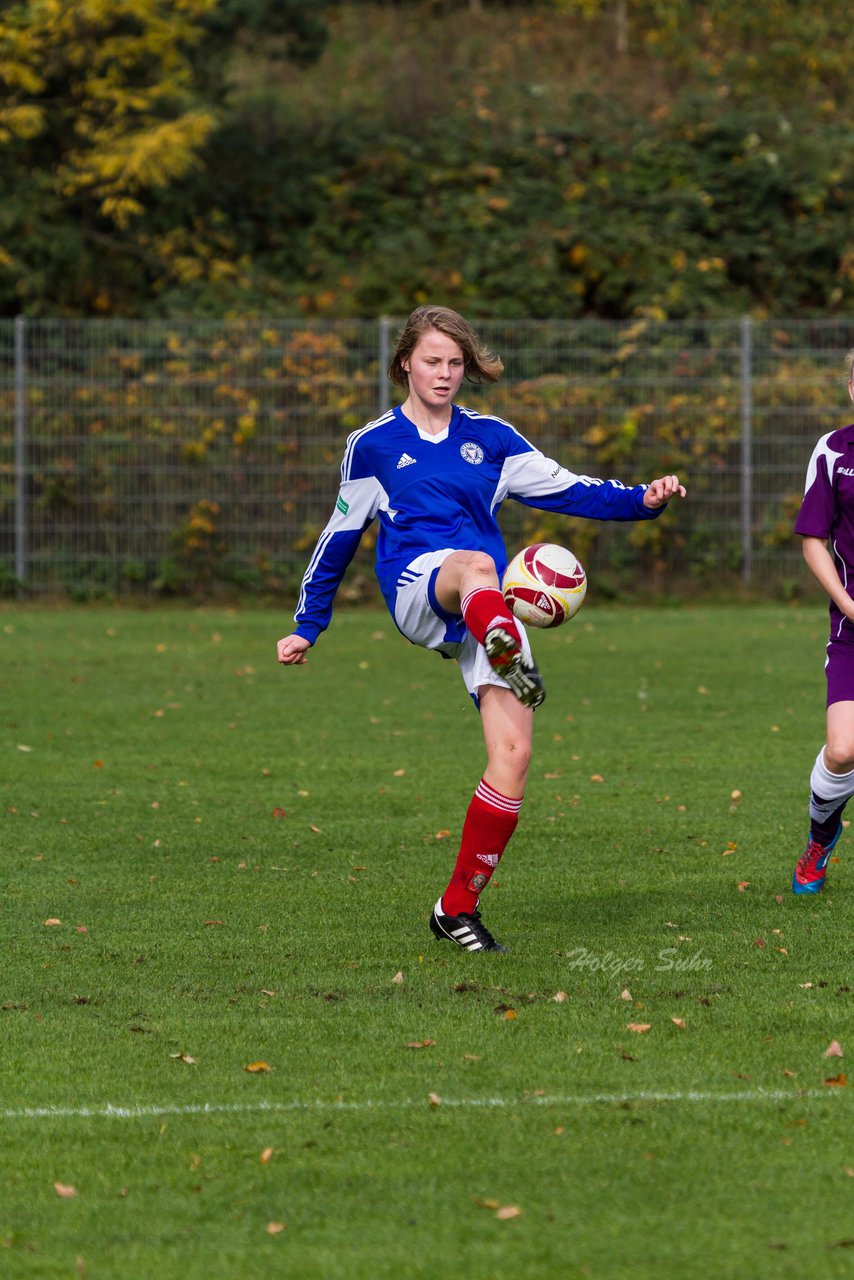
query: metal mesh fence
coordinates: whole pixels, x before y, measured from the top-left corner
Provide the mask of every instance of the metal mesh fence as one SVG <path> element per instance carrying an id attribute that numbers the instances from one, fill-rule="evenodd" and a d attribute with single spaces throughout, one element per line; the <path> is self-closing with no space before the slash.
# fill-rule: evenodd
<path id="1" fill-rule="evenodd" d="M 398 321 L 240 321 L 0 320 L 0 591 L 166 594 L 236 589 L 291 596 L 334 501 L 344 437 L 390 405 L 394 393 L 383 375 Z M 603 589 L 661 592 L 678 583 L 717 588 L 739 580 L 759 590 L 781 590 L 804 577 L 792 524 L 814 440 L 846 421 L 845 353 L 854 343 L 853 321 L 754 322 L 737 319 L 711 322 L 481 322 L 477 330 L 505 362 L 505 375 L 495 387 L 462 389 L 461 402 L 498 414 L 573 471 L 636 482 L 674 469 L 686 480 L 690 498 L 660 521 L 626 527 L 564 519 L 507 503 L 501 519 L 509 546 L 545 537 L 570 543 Z M 371 530 L 348 581 L 369 577 Z"/>

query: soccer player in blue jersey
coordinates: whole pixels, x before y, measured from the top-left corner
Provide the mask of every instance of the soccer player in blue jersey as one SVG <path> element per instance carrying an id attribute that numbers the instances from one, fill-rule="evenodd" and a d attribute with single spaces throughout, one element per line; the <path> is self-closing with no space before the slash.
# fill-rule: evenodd
<path id="1" fill-rule="evenodd" d="M 533 710 L 546 696 L 524 627 L 510 614 L 499 585 L 508 560 L 496 516 L 507 497 L 540 509 L 600 519 L 629 521 L 656 517 L 671 498 L 686 494 L 675 474 L 633 487 L 574 474 L 545 456 L 507 422 L 454 403 L 464 377 L 475 383 L 495 383 L 504 368 L 461 315 L 445 307 L 423 306 L 412 313 L 399 338 L 388 372 L 392 382 L 409 389 L 405 402 L 354 433 L 347 440 L 336 507 L 317 543 L 302 582 L 293 633 L 278 642 L 279 663 L 299 665 L 330 621 L 336 590 L 368 524 L 379 521 L 375 569 L 383 596 L 399 630 L 411 642 L 456 660 L 480 714 L 488 764 L 466 812 L 459 852 L 449 883 L 435 905 L 429 923 L 434 934 L 468 950 L 504 951 L 481 919 L 478 902 L 517 825 L 531 756 Z"/>
<path id="2" fill-rule="evenodd" d="M 826 740 L 815 761 L 810 775 L 809 834 L 806 847 L 793 872 L 792 889 L 797 894 L 815 894 L 823 890 L 829 858 L 842 832 L 842 813 L 854 793 L 854 597 L 854 455 L 854 423 L 824 435 L 815 446 L 807 470 L 805 492 L 794 530 L 803 537 L 803 555 L 808 566 L 830 598 L 830 630 L 825 667 L 827 688 L 826 711 Z M 848 393 L 854 401 L 854 349 L 847 355 Z"/>

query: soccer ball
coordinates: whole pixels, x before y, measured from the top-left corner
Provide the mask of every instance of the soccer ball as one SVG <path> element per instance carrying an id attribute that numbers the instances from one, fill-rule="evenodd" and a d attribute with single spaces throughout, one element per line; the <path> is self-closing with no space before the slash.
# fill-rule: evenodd
<path id="1" fill-rule="evenodd" d="M 580 608 L 586 595 L 587 581 L 585 571 L 573 553 L 564 547 L 549 543 L 537 543 L 526 547 L 511 560 L 503 578 L 502 589 L 505 600 L 516 617 L 526 624 L 539 628 L 556 627 L 572 618 Z"/>

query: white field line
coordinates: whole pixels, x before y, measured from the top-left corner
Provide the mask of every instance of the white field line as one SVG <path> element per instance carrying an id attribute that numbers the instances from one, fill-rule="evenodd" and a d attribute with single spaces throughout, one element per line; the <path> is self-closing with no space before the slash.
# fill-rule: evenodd
<path id="1" fill-rule="evenodd" d="M 709 1103 L 713 1104 L 795 1102 L 838 1095 L 838 1091 L 826 1088 L 794 1091 L 753 1089 L 724 1092 L 694 1091 L 580 1094 L 549 1096 L 446 1098 L 434 1103 L 427 1097 L 397 1101 L 365 1100 L 358 1101 L 330 1100 L 230 1103 L 116 1105 L 19 1107 L 3 1109 L 0 1114 L 3 1120 L 112 1118 L 123 1119 L 177 1116 L 276 1114 L 323 1112 L 357 1112 L 452 1108 L 493 1109 L 524 1107 L 583 1107 L 595 1105 L 625 1105 L 648 1103 L 686 1104 Z"/>

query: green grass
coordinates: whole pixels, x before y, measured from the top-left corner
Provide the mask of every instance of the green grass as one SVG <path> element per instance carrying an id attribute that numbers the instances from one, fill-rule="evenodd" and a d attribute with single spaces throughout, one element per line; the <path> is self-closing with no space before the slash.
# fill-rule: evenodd
<path id="1" fill-rule="evenodd" d="M 113 1279 L 443 1277 L 452 1270 L 475 1277 L 822 1277 L 851 1275 L 854 1142 L 849 1088 L 825 1085 L 848 1061 L 822 1056 L 833 1039 L 850 1055 L 852 875 L 845 836 L 822 898 L 795 901 L 787 886 L 805 835 L 808 774 L 823 736 L 824 609 L 740 606 L 641 611 L 593 607 L 536 646 L 550 696 L 536 718 L 535 764 L 519 830 L 483 902 L 486 920 L 513 953 L 472 957 L 432 941 L 427 915 L 448 876 L 463 813 L 483 767 L 478 723 L 455 668 L 406 644 L 381 613 L 341 613 L 304 670 L 277 667 L 274 644 L 289 622 L 270 612 L 7 607 L 0 611 L 3 899 L 0 1275 Z"/>

